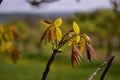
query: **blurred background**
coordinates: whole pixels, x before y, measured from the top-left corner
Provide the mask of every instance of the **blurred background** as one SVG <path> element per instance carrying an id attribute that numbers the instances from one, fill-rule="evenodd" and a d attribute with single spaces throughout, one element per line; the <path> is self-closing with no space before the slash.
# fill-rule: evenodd
<path id="1" fill-rule="evenodd" d="M 43 20 L 47 19 L 54 20 L 59 17 L 63 18 L 63 24 L 61 28 L 63 32 L 64 33 L 70 29 L 72 28 L 72 22 L 75 21 L 79 24 L 81 31 L 81 33 L 85 33 L 90 36 L 92 43 L 97 55 L 97 60 L 93 60 L 92 64 L 88 62 L 86 55 L 86 51 L 84 51 L 84 54 L 82 60 L 82 64 L 78 66 L 77 64 L 73 69 L 71 66 L 71 48 L 66 45 L 63 48 L 63 52 L 57 55 L 54 62 L 51 67 L 51 69 L 48 75 L 47 80 L 87 80 L 90 76 L 95 70 L 104 60 L 109 54 L 113 53 L 115 56 L 115 58 L 110 69 L 105 77 L 105 80 L 119 80 L 120 78 L 119 74 L 120 74 L 119 68 L 120 66 L 120 1 L 118 0 L 3 0 L 0 5 L 0 25 L 4 25 L 4 26 L 8 27 L 11 25 L 13 25 L 17 27 L 20 33 L 19 39 L 16 40 L 16 42 L 19 46 L 20 55 L 20 59 L 18 60 L 17 64 L 13 64 L 13 62 L 7 56 L 2 53 L 0 53 L 0 80 L 40 80 L 46 64 L 52 52 L 51 48 L 51 44 L 44 45 L 44 43 L 40 44 L 39 43 L 41 37 L 43 33 L 46 28 L 41 22 Z M 104 69 L 102 69 L 100 73 L 96 76 L 94 80 L 99 80 L 99 78 Z"/>

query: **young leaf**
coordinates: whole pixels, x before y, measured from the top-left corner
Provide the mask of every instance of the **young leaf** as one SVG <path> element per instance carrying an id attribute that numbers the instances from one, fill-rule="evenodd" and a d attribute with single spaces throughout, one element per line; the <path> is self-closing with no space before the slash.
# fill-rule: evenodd
<path id="1" fill-rule="evenodd" d="M 55 20 L 54 23 L 55 27 L 60 27 L 62 24 L 62 18 L 59 18 Z"/>
<path id="2" fill-rule="evenodd" d="M 73 42 L 71 41 L 73 40 L 69 40 L 68 42 L 68 46 L 71 46 Z"/>
<path id="3" fill-rule="evenodd" d="M 78 46 L 74 46 L 74 51 L 78 53 L 76 54 L 80 54 L 80 53 Z M 81 56 L 82 55 L 80 55 L 80 56 Z"/>
<path id="4" fill-rule="evenodd" d="M 17 37 L 21 34 L 20 33 L 17 28 L 17 27 L 13 25 L 14 26 L 10 26 L 9 29 L 10 34 L 12 34 L 11 37 Z"/>
<path id="5" fill-rule="evenodd" d="M 73 29 L 71 29 L 71 30 L 67 32 L 67 34 L 70 38 L 71 37 L 75 34 Z"/>
<path id="6" fill-rule="evenodd" d="M 96 59 L 96 54 L 93 47 L 91 46 L 93 45 L 87 44 L 88 49 L 92 54 L 95 59 Z"/>
<path id="7" fill-rule="evenodd" d="M 56 36 L 58 41 L 60 41 L 62 38 L 62 33 L 60 29 L 58 28 L 56 28 Z"/>
<path id="8" fill-rule="evenodd" d="M 82 36 L 80 43 L 80 50 L 81 56 L 83 51 L 85 47 L 85 45 L 86 43 L 84 38 Z"/>
<path id="9" fill-rule="evenodd" d="M 76 22 L 73 22 L 73 29 L 76 34 L 79 34 L 80 32 L 79 26 L 78 26 Z"/>
<path id="10" fill-rule="evenodd" d="M 83 36 L 88 44 L 89 43 L 90 43 L 91 40 L 90 39 L 86 34 L 83 34 Z"/>
<path id="11" fill-rule="evenodd" d="M 12 42 L 8 42 L 7 45 L 7 51 L 9 55 L 13 61 L 15 64 L 16 62 L 19 57 L 18 46 L 13 44 Z"/>
<path id="12" fill-rule="evenodd" d="M 48 34 L 48 41 L 49 43 L 52 39 L 52 32 L 53 31 L 49 30 L 47 36 Z"/>
<path id="13" fill-rule="evenodd" d="M 74 67 L 74 65 L 76 62 L 77 61 L 75 56 L 76 54 L 75 50 L 74 52 L 74 47 L 72 47 L 72 51 L 71 58 L 72 67 Z"/>
<path id="14" fill-rule="evenodd" d="M 78 34 L 76 37 L 76 43 L 79 43 L 80 41 L 80 36 Z"/>
<path id="15" fill-rule="evenodd" d="M 49 31 L 50 27 L 48 27 L 43 34 L 40 40 L 40 44 L 46 36 L 46 33 Z"/>
<path id="16" fill-rule="evenodd" d="M 50 20 L 43 20 L 42 23 L 47 26 L 49 27 L 52 23 Z"/>
<path id="17" fill-rule="evenodd" d="M 80 50 L 76 47 L 78 46 L 73 45 L 72 48 L 72 55 L 71 56 L 72 66 L 73 68 L 75 63 L 80 64 L 81 63 L 81 59 L 79 51 Z"/>
<path id="18" fill-rule="evenodd" d="M 92 62 L 90 52 L 88 48 L 89 47 L 86 48 L 87 56 L 88 60 L 91 62 Z"/>

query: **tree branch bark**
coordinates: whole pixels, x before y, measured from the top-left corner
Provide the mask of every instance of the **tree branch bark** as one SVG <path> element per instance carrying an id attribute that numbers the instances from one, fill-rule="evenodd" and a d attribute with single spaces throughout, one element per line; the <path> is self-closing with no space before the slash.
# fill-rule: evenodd
<path id="1" fill-rule="evenodd" d="M 109 69 L 114 58 L 114 56 L 111 56 L 107 66 L 106 67 L 104 71 L 101 76 L 100 80 L 103 80 L 106 74 Z"/>
<path id="2" fill-rule="evenodd" d="M 52 63 L 53 62 L 57 52 L 59 51 L 56 49 L 55 49 L 52 54 L 49 60 L 43 73 L 42 78 L 41 80 L 46 80 L 46 78 L 50 69 L 50 67 Z"/>
<path id="3" fill-rule="evenodd" d="M 105 60 L 95 71 L 90 77 L 88 80 L 93 80 L 93 79 L 103 67 L 107 64 L 108 64 L 105 69 L 100 79 L 101 80 L 103 80 L 105 76 L 105 75 L 110 67 L 112 62 L 114 58 L 114 55 L 109 55 L 111 56 L 108 56 Z"/>

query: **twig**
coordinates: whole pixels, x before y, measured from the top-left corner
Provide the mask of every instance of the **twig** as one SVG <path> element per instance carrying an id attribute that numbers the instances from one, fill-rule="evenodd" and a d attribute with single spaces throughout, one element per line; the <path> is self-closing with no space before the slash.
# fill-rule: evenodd
<path id="1" fill-rule="evenodd" d="M 55 49 L 52 54 L 47 64 L 44 72 L 43 71 L 42 79 L 40 80 L 46 80 L 47 75 L 50 69 L 50 66 L 54 60 L 55 57 L 57 52 L 59 51 L 56 49 Z"/>
<path id="2" fill-rule="evenodd" d="M 104 66 L 108 63 L 108 66 L 106 67 L 107 69 L 106 68 L 102 75 L 101 77 L 103 77 L 99 80 L 103 80 L 104 77 L 109 68 L 111 63 L 114 58 L 114 55 L 110 55 L 109 57 L 108 55 L 108 59 L 107 57 L 104 62 L 100 65 L 90 77 L 88 80 L 93 80 L 93 79 Z"/>
<path id="3" fill-rule="evenodd" d="M 110 61 L 109 60 L 108 64 L 105 69 L 101 76 L 100 80 L 103 80 L 108 70 L 109 69 L 114 58 L 114 56 L 111 56 Z"/>

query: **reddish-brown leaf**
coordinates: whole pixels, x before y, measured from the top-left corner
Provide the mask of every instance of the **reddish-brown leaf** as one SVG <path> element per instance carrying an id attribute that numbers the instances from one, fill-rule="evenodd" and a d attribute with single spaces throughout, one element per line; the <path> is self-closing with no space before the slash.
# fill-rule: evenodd
<path id="1" fill-rule="evenodd" d="M 77 53 L 76 56 L 79 63 L 78 64 L 82 63 L 81 62 L 81 57 L 82 57 L 78 46 L 75 46 L 75 52 Z"/>
<path id="2" fill-rule="evenodd" d="M 87 56 L 88 60 L 91 62 L 92 62 L 90 52 L 88 48 L 89 47 L 86 48 Z"/>
<path id="3" fill-rule="evenodd" d="M 50 27 L 48 27 L 43 34 L 40 40 L 40 44 L 46 36 L 47 32 L 49 31 Z"/>
<path id="4" fill-rule="evenodd" d="M 19 58 L 19 56 L 18 45 L 12 45 L 8 48 L 10 49 L 7 49 L 7 52 L 10 57 L 15 64 Z"/>
<path id="5" fill-rule="evenodd" d="M 88 49 L 92 54 L 92 55 L 96 60 L 96 54 L 93 47 L 91 46 L 93 45 L 87 44 Z"/>
<path id="6" fill-rule="evenodd" d="M 70 38 L 71 37 L 75 34 L 73 29 L 71 29 L 71 30 L 67 32 L 67 34 Z"/>
<path id="7" fill-rule="evenodd" d="M 18 57 L 19 59 L 19 54 L 17 50 L 14 50 L 11 54 L 11 58 L 15 64 L 16 64 Z"/>
<path id="8" fill-rule="evenodd" d="M 72 67 L 74 67 L 74 65 L 76 62 L 75 57 L 75 53 L 73 51 L 71 57 Z"/>
<path id="9" fill-rule="evenodd" d="M 48 41 L 49 43 L 52 39 L 52 32 L 53 31 L 49 30 L 48 35 Z"/>
<path id="10" fill-rule="evenodd" d="M 72 62 L 72 66 L 73 68 L 75 63 L 80 64 L 81 63 L 81 59 L 78 48 L 76 47 L 78 46 L 73 45 L 72 48 L 71 60 Z"/>
<path id="11" fill-rule="evenodd" d="M 49 26 L 53 23 L 49 20 L 43 20 L 42 23 L 47 26 Z"/>

